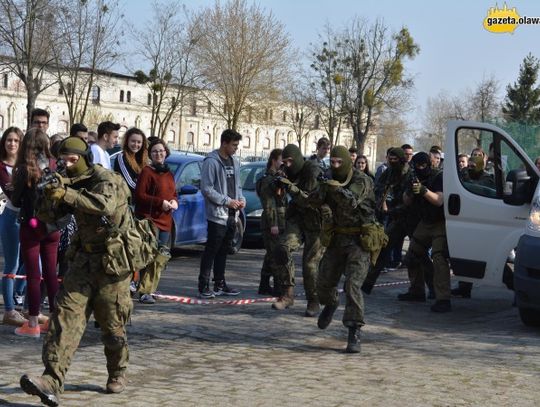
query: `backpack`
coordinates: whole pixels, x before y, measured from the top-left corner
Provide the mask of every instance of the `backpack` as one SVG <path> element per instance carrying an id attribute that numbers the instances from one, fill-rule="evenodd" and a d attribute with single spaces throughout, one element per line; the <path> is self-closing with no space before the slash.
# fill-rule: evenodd
<path id="1" fill-rule="evenodd" d="M 122 233 L 122 237 L 128 257 L 131 269 L 135 271 L 143 269 L 154 260 L 158 253 L 158 242 L 156 236 L 156 230 L 153 222 L 149 219 L 137 219 L 130 210 L 133 226 Z"/>

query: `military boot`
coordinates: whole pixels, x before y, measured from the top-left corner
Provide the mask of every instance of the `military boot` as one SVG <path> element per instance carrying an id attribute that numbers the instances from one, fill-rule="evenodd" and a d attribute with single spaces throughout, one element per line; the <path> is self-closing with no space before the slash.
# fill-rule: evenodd
<path id="1" fill-rule="evenodd" d="M 333 315 L 337 309 L 339 304 L 334 304 L 336 305 L 326 305 L 323 309 L 323 310 L 320 314 L 318 320 L 318 327 L 321 329 L 326 329 L 332 321 Z"/>
<path id="2" fill-rule="evenodd" d="M 282 288 L 282 294 L 275 303 L 272 304 L 272 308 L 278 310 L 283 310 L 292 306 L 293 306 L 294 302 L 294 287 L 292 286 L 287 286 Z"/>
<path id="3" fill-rule="evenodd" d="M 262 275 L 261 277 L 260 284 L 258 290 L 258 294 L 263 295 L 273 295 L 273 290 L 270 284 L 270 275 Z"/>
<path id="4" fill-rule="evenodd" d="M 40 397 L 42 403 L 48 406 L 55 407 L 59 405 L 59 400 L 57 392 L 52 386 L 52 385 L 45 380 L 41 377 L 37 377 L 33 376 L 23 375 L 20 380 L 20 385 L 23 390 L 28 394 L 38 396 Z"/>
<path id="5" fill-rule="evenodd" d="M 361 349 L 359 335 L 357 335 L 357 327 L 349 327 L 348 339 L 347 346 L 345 350 L 345 353 L 360 353 Z"/>
<path id="6" fill-rule="evenodd" d="M 107 381 L 106 388 L 107 393 L 120 393 L 124 391 L 127 385 L 127 379 L 125 376 L 121 375 L 120 376 L 114 377 L 109 377 Z"/>
<path id="7" fill-rule="evenodd" d="M 318 300 L 314 299 L 316 300 L 308 300 L 307 305 L 307 307 L 304 315 L 307 317 L 313 317 L 317 316 L 320 310 L 320 306 Z"/>

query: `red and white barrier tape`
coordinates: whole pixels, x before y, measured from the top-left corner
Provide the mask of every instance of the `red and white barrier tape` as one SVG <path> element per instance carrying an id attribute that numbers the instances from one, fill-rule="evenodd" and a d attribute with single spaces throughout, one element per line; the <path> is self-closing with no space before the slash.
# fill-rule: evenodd
<path id="1" fill-rule="evenodd" d="M 273 302 L 278 298 L 270 297 L 251 299 L 219 300 L 221 301 L 205 300 L 191 297 L 167 295 L 158 293 L 154 293 L 152 296 L 157 299 L 162 299 L 189 305 L 246 305 L 256 303 L 266 303 Z M 409 281 L 398 281 L 400 282 L 381 283 L 374 286 L 375 287 L 385 287 L 409 284 Z M 294 295 L 297 297 L 305 295 L 305 293 L 301 293 Z M 337 292 L 342 293 L 342 288 Z"/>
<path id="2" fill-rule="evenodd" d="M 2 275 L 3 278 L 12 279 L 21 279 L 26 280 L 28 276 L 24 275 L 8 274 Z M 58 278 L 58 282 L 62 282 L 63 280 L 62 278 Z M 40 276 L 40 280 L 43 280 L 42 276 L 41 278 Z"/>

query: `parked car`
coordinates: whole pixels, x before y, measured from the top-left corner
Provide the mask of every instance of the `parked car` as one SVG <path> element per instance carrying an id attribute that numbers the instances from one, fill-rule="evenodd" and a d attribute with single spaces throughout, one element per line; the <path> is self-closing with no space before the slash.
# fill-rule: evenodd
<path id="1" fill-rule="evenodd" d="M 201 169 L 203 161 L 205 157 L 197 154 L 184 152 L 172 151 L 166 162 L 170 169 L 174 177 L 178 198 L 179 208 L 173 212 L 173 228 L 171 232 L 171 249 L 182 246 L 196 244 L 205 243 L 207 238 L 207 223 L 204 198 L 200 190 Z M 241 246 L 246 222 L 244 212 L 241 212 L 231 250 L 231 254 L 237 253 Z M 111 156 L 112 165 L 118 154 L 117 153 Z"/>
<path id="2" fill-rule="evenodd" d="M 245 209 L 246 219 L 246 229 L 244 234 L 243 242 L 253 244 L 262 247 L 263 243 L 261 229 L 261 217 L 263 209 L 255 188 L 257 180 L 261 178 L 264 174 L 266 169 L 266 161 L 259 161 L 243 164 L 240 169 L 240 178 L 243 190 L 243 194 L 246 199 L 246 205 Z"/>

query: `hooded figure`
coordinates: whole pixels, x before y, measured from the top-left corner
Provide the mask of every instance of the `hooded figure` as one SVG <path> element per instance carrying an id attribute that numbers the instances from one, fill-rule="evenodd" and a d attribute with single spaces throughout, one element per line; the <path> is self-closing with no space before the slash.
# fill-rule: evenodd
<path id="1" fill-rule="evenodd" d="M 352 161 L 350 157 L 349 151 L 343 146 L 335 146 L 331 151 L 330 157 L 331 163 L 331 169 L 332 179 L 339 181 L 340 183 L 344 183 L 351 174 L 352 172 Z M 341 165 L 337 166 L 332 165 L 332 161 L 336 161 L 337 160 L 341 160 Z"/>
<path id="2" fill-rule="evenodd" d="M 293 144 L 289 144 L 283 149 L 282 156 L 283 161 L 288 158 L 292 158 L 292 166 L 285 166 L 285 171 L 287 175 L 290 179 L 295 180 L 302 168 L 304 164 L 304 160 L 303 156 L 299 147 Z"/>
<path id="3" fill-rule="evenodd" d="M 93 166 L 92 162 L 91 151 L 85 141 L 78 137 L 67 137 L 60 145 L 58 151 L 58 155 L 76 154 L 80 156 L 80 159 L 74 164 L 70 166 L 68 164 L 66 170 L 67 175 L 71 178 L 79 176 L 85 173 L 90 168 Z"/>
<path id="4" fill-rule="evenodd" d="M 390 163 L 390 167 L 393 169 L 397 169 L 403 167 L 403 166 L 407 161 L 405 155 L 405 153 L 403 149 L 399 147 L 394 147 L 389 151 L 388 155 L 390 156 L 394 156 L 398 158 L 399 158 L 399 162 Z"/>
<path id="5" fill-rule="evenodd" d="M 421 182 L 427 179 L 431 173 L 431 161 L 430 157 L 427 153 L 423 152 L 419 152 L 415 154 L 411 160 L 414 170 L 415 174 Z M 422 169 L 418 169 L 418 166 L 422 166 L 422 165 L 426 164 L 426 167 Z"/>

